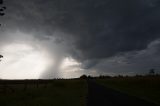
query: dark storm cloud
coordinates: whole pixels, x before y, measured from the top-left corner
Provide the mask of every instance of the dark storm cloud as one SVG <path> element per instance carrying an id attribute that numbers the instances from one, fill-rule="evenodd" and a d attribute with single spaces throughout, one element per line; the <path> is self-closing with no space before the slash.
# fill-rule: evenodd
<path id="1" fill-rule="evenodd" d="M 157 38 L 159 38 L 159 23 L 160 25 L 159 16 L 159 5 L 155 7 L 151 7 L 147 5 L 146 5 L 141 1 L 131 1 L 125 0 L 121 1 L 117 0 L 113 0 L 111 1 L 106 1 L 106 4 L 101 6 L 95 7 L 96 6 L 94 5 L 98 3 L 93 4 L 89 9 L 89 7 L 87 8 L 88 12 L 84 12 L 86 13 L 85 18 L 85 22 L 79 22 L 87 24 L 83 26 L 79 29 L 78 27 L 74 30 L 78 29 L 77 33 L 78 37 L 75 37 L 79 39 L 76 43 L 77 48 L 82 51 L 83 57 L 84 58 L 86 59 L 91 58 L 89 59 L 97 58 L 95 59 L 105 58 L 109 57 L 121 52 L 126 52 L 134 50 L 138 50 L 145 49 L 149 43 Z M 87 28 L 84 27 L 87 26 Z"/>
<path id="2" fill-rule="evenodd" d="M 101 73 L 103 73 L 113 75 L 122 74 L 127 75 L 144 74 L 148 73 L 151 68 L 154 68 L 156 71 L 156 73 L 160 73 L 160 66 L 159 62 L 160 58 L 159 52 L 160 44 L 160 40 L 157 40 L 148 45 L 148 47 L 146 49 L 138 51 L 125 53 L 124 55 L 115 56 L 104 60 L 100 62 L 91 69 L 98 70 L 99 75 Z"/>
<path id="3" fill-rule="evenodd" d="M 8 7 L 6 19 L 2 22 L 6 23 L 6 27 L 13 29 L 21 29 L 19 30 L 34 32 L 36 36 L 41 39 L 46 39 L 46 36 L 53 36 L 56 38 L 56 42 L 60 43 L 67 42 L 68 45 L 64 45 L 64 48 L 69 48 L 69 54 L 74 58 L 84 63 L 83 68 L 89 68 L 93 67 L 97 64 L 102 60 L 116 55 L 121 54 L 128 52 L 135 51 L 139 51 L 147 48 L 149 44 L 160 37 L 160 13 L 160 4 L 159 0 L 11 0 L 6 0 L 7 7 Z M 63 32 L 63 34 L 54 35 L 55 31 Z"/>

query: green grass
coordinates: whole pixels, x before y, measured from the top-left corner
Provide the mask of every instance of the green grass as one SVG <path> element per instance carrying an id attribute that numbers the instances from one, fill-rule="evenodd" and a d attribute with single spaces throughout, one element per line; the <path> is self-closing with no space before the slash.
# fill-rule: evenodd
<path id="1" fill-rule="evenodd" d="M 87 85 L 85 80 L 56 80 L 52 82 L 46 86 L 45 88 L 43 84 L 38 87 L 38 88 L 34 85 L 29 85 L 27 89 L 27 90 L 24 91 L 24 85 L 14 85 L 15 92 L 11 92 L 7 91 L 6 93 L 0 93 L 0 104 L 3 106 L 85 106 L 86 103 L 85 102 L 87 90 Z"/>
<path id="2" fill-rule="evenodd" d="M 106 86 L 112 88 L 121 92 L 126 93 L 133 96 L 137 96 L 136 97 L 144 99 L 148 101 L 153 102 L 160 105 L 160 78 L 158 77 L 133 77 L 129 78 L 119 78 L 103 79 L 98 79 L 97 82 Z"/>

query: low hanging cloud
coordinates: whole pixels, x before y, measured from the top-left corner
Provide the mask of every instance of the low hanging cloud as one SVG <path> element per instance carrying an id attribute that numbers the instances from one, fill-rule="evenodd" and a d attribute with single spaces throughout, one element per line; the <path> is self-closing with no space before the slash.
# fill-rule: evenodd
<path id="1" fill-rule="evenodd" d="M 26 0 L 5 0 L 5 5 L 7 6 L 6 15 L 5 17 L 1 18 L 3 26 L 1 29 L 0 41 L 4 41 L 3 45 L 7 42 L 9 38 L 3 36 L 3 33 L 18 30 L 25 33 L 31 33 L 32 36 L 39 41 L 49 42 L 48 43 L 42 44 L 51 55 L 57 52 L 57 57 L 57 63 L 61 63 L 63 59 L 67 57 L 71 57 L 82 64 L 80 69 L 87 70 L 83 73 L 89 73 L 92 69 L 96 71 L 97 74 L 104 73 L 139 73 L 137 72 L 143 73 L 146 66 L 155 67 L 148 62 L 150 62 L 154 64 L 159 61 L 154 62 L 152 58 L 159 56 L 158 54 L 159 45 L 153 45 L 152 48 L 158 52 L 157 54 L 153 53 L 145 57 L 151 58 L 147 63 L 142 62 L 139 68 L 139 60 L 145 61 L 144 56 L 140 56 L 136 52 L 140 53 L 146 51 L 143 55 L 144 55 L 148 52 L 152 52 L 153 49 L 149 49 L 149 46 L 160 38 L 160 33 L 159 29 L 160 25 L 160 4 L 159 0 L 133 0 L 135 1 L 127 0 L 72 0 Z M 118 63 L 114 61 L 114 66 L 118 66 L 116 70 L 113 66 L 113 62 L 107 62 L 115 59 L 115 58 L 120 60 Z M 125 62 L 120 61 L 124 59 L 132 63 L 127 66 L 123 67 Z M 143 72 L 139 71 L 133 71 L 136 70 L 142 70 Z M 53 67 L 49 69 L 52 71 Z M 133 58 L 127 58 L 129 57 L 135 57 Z M 118 72 L 118 67 L 120 68 Z"/>
<path id="2" fill-rule="evenodd" d="M 99 74 L 114 75 L 120 74 L 127 75 L 143 74 L 147 74 L 151 68 L 157 69 L 156 70 L 156 72 L 159 73 L 160 67 L 159 61 L 160 59 L 159 51 L 160 45 L 160 40 L 157 40 L 149 44 L 147 48 L 143 50 L 131 52 L 125 53 L 126 54 L 116 56 L 106 59 L 103 60 L 93 67 L 91 68 L 94 70 L 99 70 Z"/>

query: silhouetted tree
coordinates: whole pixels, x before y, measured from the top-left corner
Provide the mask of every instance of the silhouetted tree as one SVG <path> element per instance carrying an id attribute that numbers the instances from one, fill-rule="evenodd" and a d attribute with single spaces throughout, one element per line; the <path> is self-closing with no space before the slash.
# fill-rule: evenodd
<path id="1" fill-rule="evenodd" d="M 5 12 L 6 8 L 5 6 L 2 6 L 1 5 L 3 5 L 3 0 L 0 0 L 0 10 L 0 16 L 4 16 L 5 15 L 4 10 Z M 0 25 L 1 27 L 1 23 Z"/>
<path id="2" fill-rule="evenodd" d="M 155 69 L 150 69 L 149 72 L 150 75 L 155 75 Z"/>
<path id="3" fill-rule="evenodd" d="M 3 58 L 2 54 L 1 56 L 0 54 L 0 58 Z M 1 61 L 1 60 L 0 59 L 0 61 Z"/>
<path id="4" fill-rule="evenodd" d="M 87 78 L 89 79 L 93 79 L 94 78 L 90 75 L 89 74 Z"/>
<path id="5" fill-rule="evenodd" d="M 3 0 L 0 0 L 0 4 L 3 4 Z"/>
<path id="6" fill-rule="evenodd" d="M 86 75 L 82 75 L 81 77 L 80 75 L 80 79 L 87 79 L 87 76 Z"/>

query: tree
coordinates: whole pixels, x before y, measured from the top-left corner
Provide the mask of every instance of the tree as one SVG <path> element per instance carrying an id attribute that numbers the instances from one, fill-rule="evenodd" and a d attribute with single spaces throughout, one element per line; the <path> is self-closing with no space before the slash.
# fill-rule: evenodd
<path id="1" fill-rule="evenodd" d="M 149 72 L 150 75 L 154 75 L 155 73 L 155 69 L 150 69 Z"/>
<path id="2" fill-rule="evenodd" d="M 0 6 L 0 16 L 4 16 L 5 15 L 4 10 L 5 12 L 6 8 L 5 6 Z M 3 5 L 3 0 L 0 0 L 0 5 Z M 1 27 L 1 23 L 0 25 Z"/>
<path id="3" fill-rule="evenodd" d="M 0 0 L 0 4 L 3 4 L 3 0 Z"/>
<path id="4" fill-rule="evenodd" d="M 87 75 L 83 75 L 79 77 L 81 78 L 79 79 L 87 79 Z"/>
<path id="5" fill-rule="evenodd" d="M 2 54 L 1 56 L 0 54 L 0 58 L 3 58 Z M 1 60 L 0 59 L 0 61 L 1 61 Z"/>
<path id="6" fill-rule="evenodd" d="M 5 12 L 6 8 L 5 6 L 1 6 L 0 9 L 0 16 L 4 16 L 5 15 L 4 10 Z M 0 0 L 0 5 L 3 5 L 3 0 Z"/>

